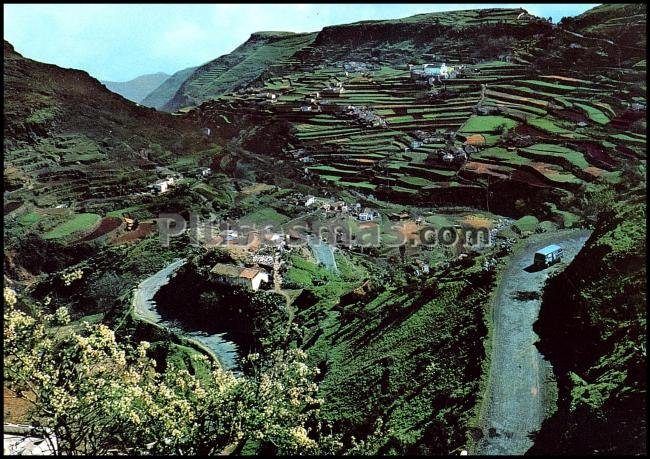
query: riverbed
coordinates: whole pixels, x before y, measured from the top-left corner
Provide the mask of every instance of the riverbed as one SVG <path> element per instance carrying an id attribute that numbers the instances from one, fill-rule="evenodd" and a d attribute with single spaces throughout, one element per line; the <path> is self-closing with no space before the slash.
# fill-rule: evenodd
<path id="1" fill-rule="evenodd" d="M 198 329 L 189 329 L 178 321 L 171 319 L 164 320 L 159 313 L 154 298 L 159 289 L 168 283 L 175 274 L 187 261 L 186 259 L 177 259 L 159 271 L 139 283 L 133 294 L 133 310 L 136 318 L 152 323 L 188 340 L 192 341 L 211 354 L 220 364 L 224 369 L 239 372 L 239 351 L 237 345 L 225 338 L 225 333 L 210 334 Z"/>

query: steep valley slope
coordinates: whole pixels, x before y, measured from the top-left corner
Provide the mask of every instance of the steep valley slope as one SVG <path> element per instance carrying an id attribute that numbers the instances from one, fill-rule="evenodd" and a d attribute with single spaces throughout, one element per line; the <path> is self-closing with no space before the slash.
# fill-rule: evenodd
<path id="1" fill-rule="evenodd" d="M 489 360 L 490 301 L 513 241 L 564 228 L 593 227 L 594 235 L 564 273 L 550 280 L 535 332 L 540 336 L 539 350 L 552 363 L 559 388 L 557 412 L 545 422 L 530 453 L 589 452 L 644 453 L 645 407 L 645 230 L 645 55 L 639 33 L 645 38 L 645 7 L 629 6 L 602 7 L 556 25 L 518 9 L 467 10 L 334 26 L 312 33 L 258 32 L 230 54 L 171 76 L 142 102 L 173 114 L 139 106 L 108 90 L 84 72 L 64 69 L 23 58 L 5 41 L 5 221 L 5 277 L 40 301 L 50 297 L 71 307 L 75 320 L 90 316 L 119 327 L 122 338 L 152 340 L 154 357 L 163 365 L 181 363 L 194 371 L 196 351 L 179 345 L 177 339 L 132 320 L 127 312 L 131 290 L 142 279 L 181 257 L 192 260 L 163 291 L 166 312 L 229 332 L 242 349 L 266 355 L 279 347 L 301 347 L 320 370 L 321 422 L 357 454 L 457 454 L 482 436 L 477 420 Z M 493 248 L 463 256 L 452 250 L 424 250 L 418 261 L 385 250 L 335 250 L 336 273 L 321 266 L 307 248 L 283 254 L 282 287 L 293 303 L 285 310 L 283 296 L 216 289 L 210 270 L 225 257 L 221 251 L 192 246 L 188 235 L 174 239 L 168 249 L 159 244 L 153 219 L 161 212 L 196 213 L 237 221 L 287 222 L 316 211 L 304 204 L 310 196 L 322 196 L 379 209 L 387 225 L 402 215 L 451 226 L 466 217 L 495 222 L 511 216 Z M 438 84 L 420 84 L 411 77 L 409 66 L 441 60 L 464 71 Z M 150 183 L 173 174 L 183 176 L 183 181 L 166 194 L 144 193 Z M 115 239 L 98 237 L 94 230 L 112 222 L 120 225 Z M 85 276 L 70 287 L 61 278 L 79 267 Z M 125 230 L 128 215 L 141 220 L 138 230 Z M 62 231 L 85 223 L 94 218 L 86 233 Z M 441 152 L 454 152 L 459 159 L 448 160 Z M 385 126 L 366 122 L 380 118 Z M 209 165 L 210 177 L 199 175 Z"/>

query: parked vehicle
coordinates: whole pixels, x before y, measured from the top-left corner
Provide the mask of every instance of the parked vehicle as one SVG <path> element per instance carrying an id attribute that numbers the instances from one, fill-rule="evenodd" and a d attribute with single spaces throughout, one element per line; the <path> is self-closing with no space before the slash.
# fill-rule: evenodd
<path id="1" fill-rule="evenodd" d="M 556 245 L 549 245 L 535 252 L 533 264 L 538 267 L 547 267 L 552 265 L 560 261 L 563 255 L 563 250 L 560 246 Z"/>

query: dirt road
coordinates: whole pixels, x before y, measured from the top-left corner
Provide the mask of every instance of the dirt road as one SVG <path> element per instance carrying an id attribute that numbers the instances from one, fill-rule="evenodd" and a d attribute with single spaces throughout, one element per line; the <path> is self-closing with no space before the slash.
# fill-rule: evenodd
<path id="1" fill-rule="evenodd" d="M 538 338 L 532 327 L 538 316 L 541 300 L 541 291 L 549 274 L 561 270 L 571 261 L 584 245 L 590 234 L 588 230 L 566 230 L 557 233 L 531 236 L 522 247 L 517 249 L 504 272 L 493 302 L 492 321 L 493 325 L 490 370 L 480 416 L 483 436 L 474 446 L 472 453 L 488 455 L 522 455 L 533 445 L 529 435 L 540 428 L 549 401 L 544 399 L 551 372 L 550 364 L 540 355 L 534 344 Z M 549 244 L 557 244 L 563 247 L 565 254 L 562 262 L 547 269 L 537 271 L 530 269 L 534 252 Z"/>

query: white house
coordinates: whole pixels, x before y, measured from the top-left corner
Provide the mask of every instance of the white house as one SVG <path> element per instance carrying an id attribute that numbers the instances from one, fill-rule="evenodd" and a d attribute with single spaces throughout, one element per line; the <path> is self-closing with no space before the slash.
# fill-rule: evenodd
<path id="1" fill-rule="evenodd" d="M 312 196 L 308 196 L 306 201 L 305 203 L 305 207 L 306 207 L 310 206 L 316 202 L 316 197 Z"/>
<path id="2" fill-rule="evenodd" d="M 245 285 L 255 291 L 259 290 L 261 282 L 269 283 L 269 278 L 268 273 L 257 268 L 244 268 L 240 273 L 240 277 L 244 281 Z"/>
<path id="3" fill-rule="evenodd" d="M 164 193 L 168 191 L 169 184 L 164 180 L 157 180 L 152 186 L 153 190 L 158 193 L 160 194 Z"/>
<path id="4" fill-rule="evenodd" d="M 255 291 L 258 291 L 262 282 L 269 283 L 269 277 L 268 273 L 258 268 L 248 267 L 241 268 L 233 265 L 218 263 L 211 269 L 211 273 L 215 274 L 217 278 L 224 282 L 225 282 L 235 285 L 243 285 Z"/>
<path id="5" fill-rule="evenodd" d="M 150 185 L 154 192 L 160 194 L 164 193 L 168 191 L 170 186 L 174 186 L 175 180 L 172 176 L 167 178 L 156 181 L 153 185 Z"/>
<path id="6" fill-rule="evenodd" d="M 363 212 L 359 213 L 358 217 L 359 221 L 374 221 L 377 217 L 378 219 L 379 215 L 378 212 L 366 208 Z"/>
<path id="7" fill-rule="evenodd" d="M 223 232 L 222 235 L 223 236 L 225 241 L 227 241 L 236 240 L 239 236 L 238 231 L 228 229 Z"/>

